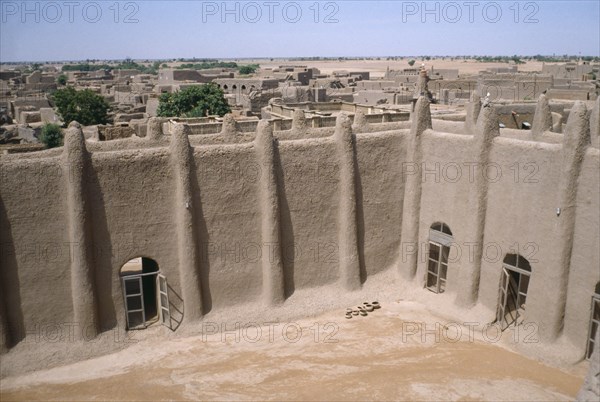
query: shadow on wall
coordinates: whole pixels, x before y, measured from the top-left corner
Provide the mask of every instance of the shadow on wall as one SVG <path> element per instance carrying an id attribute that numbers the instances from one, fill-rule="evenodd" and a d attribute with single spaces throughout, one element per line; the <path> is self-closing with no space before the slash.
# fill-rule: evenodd
<path id="1" fill-rule="evenodd" d="M 279 141 L 276 140 L 274 146 L 274 164 L 276 171 L 277 184 L 279 192 L 280 214 L 280 219 L 281 225 L 280 229 L 281 239 L 281 247 L 283 271 L 284 289 L 284 298 L 289 298 L 295 291 L 294 275 L 295 253 L 295 244 L 293 226 L 287 196 L 285 184 L 285 179 L 279 149 Z M 292 249 L 292 252 L 287 252 Z"/>
<path id="2" fill-rule="evenodd" d="M 357 240 L 360 277 L 360 283 L 363 284 L 367 281 L 367 273 L 365 263 L 365 223 L 363 205 L 363 192 L 361 176 L 358 160 L 356 145 L 356 135 L 352 134 L 353 150 L 353 160 L 355 175 L 355 185 L 356 207 Z"/>
<path id="3" fill-rule="evenodd" d="M 92 225 L 94 229 L 93 233 L 92 244 L 94 243 L 95 277 L 99 331 L 106 331 L 116 327 L 118 323 L 113 297 L 113 281 L 118 272 L 113 269 L 113 263 L 112 259 L 113 253 L 111 238 L 107 224 L 108 220 L 106 214 L 106 206 L 103 193 L 102 193 L 97 172 L 93 167 L 90 169 L 86 169 L 88 176 L 86 192 L 88 198 L 91 215 Z M 102 244 L 102 248 L 97 246 Z"/>
<path id="4" fill-rule="evenodd" d="M 14 241 L 12 237 L 11 227 L 2 198 L 0 197 L 0 238 L 0 299 L 0 308 L 6 310 L 0 312 L 3 319 L 0 325 L 5 326 L 7 347 L 12 347 L 24 339 L 25 335 L 24 319 L 21 305 L 20 284 L 17 269 L 16 253 L 14 247 Z"/>
<path id="5" fill-rule="evenodd" d="M 212 297 L 210 289 L 210 261 L 207 248 L 209 244 L 209 235 L 206 221 L 203 210 L 201 191 L 197 174 L 198 165 L 193 155 L 193 147 L 190 147 L 190 152 L 191 168 L 190 175 L 191 187 L 194 209 L 197 214 L 193 218 L 195 222 L 196 238 L 198 257 L 198 266 L 194 268 L 199 271 L 198 279 L 200 282 L 200 287 L 202 302 L 202 313 L 207 315 L 212 309 Z M 183 315 L 183 308 L 181 314 Z"/>
<path id="6" fill-rule="evenodd" d="M 172 331 L 176 331 L 182 323 L 184 315 L 184 306 L 182 297 L 169 285 L 167 285 L 168 289 L 169 303 L 170 321 L 170 328 Z M 177 325 L 173 325 L 174 322 Z"/>

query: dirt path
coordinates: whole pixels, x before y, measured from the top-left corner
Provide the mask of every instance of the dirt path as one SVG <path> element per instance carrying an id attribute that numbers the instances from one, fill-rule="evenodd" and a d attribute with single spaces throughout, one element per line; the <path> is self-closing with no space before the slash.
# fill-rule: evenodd
<path id="1" fill-rule="evenodd" d="M 0 400 L 153 400 L 230 399 L 323 400 L 385 400 L 572 400 L 583 382 L 581 378 L 547 366 L 485 341 L 476 330 L 472 339 L 467 330 L 450 325 L 444 329 L 444 320 L 430 313 L 421 304 L 410 302 L 389 302 L 366 317 L 343 318 L 343 311 L 338 310 L 315 318 L 302 320 L 293 323 L 256 327 L 242 323 L 227 334 L 211 334 L 218 323 L 207 323 L 204 328 L 207 335 L 182 339 L 145 341 L 115 354 L 27 375 L 2 379 Z"/>

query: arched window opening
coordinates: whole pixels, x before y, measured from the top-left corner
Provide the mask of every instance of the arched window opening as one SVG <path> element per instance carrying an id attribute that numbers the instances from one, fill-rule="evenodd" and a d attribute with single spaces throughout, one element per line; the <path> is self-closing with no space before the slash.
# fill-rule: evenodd
<path id="1" fill-rule="evenodd" d="M 590 321 L 588 332 L 588 340 L 586 350 L 586 359 L 590 359 L 593 353 L 594 349 L 598 345 L 595 345 L 595 338 L 597 333 L 600 326 L 600 282 L 598 282 L 595 288 L 595 292 L 592 296 L 592 301 Z"/>
<path id="2" fill-rule="evenodd" d="M 171 316 L 169 307 L 168 292 L 168 286 L 166 278 L 159 270 L 159 266 L 154 260 L 144 257 L 138 257 L 130 260 L 122 266 L 120 273 L 123 293 L 127 327 L 128 330 L 137 329 L 144 329 L 157 322 L 171 328 Z"/>
<path id="3" fill-rule="evenodd" d="M 429 251 L 427 272 L 426 281 L 426 288 L 435 293 L 444 293 L 446 286 L 446 282 L 448 263 L 448 258 L 450 251 L 450 247 L 453 241 L 452 233 L 447 225 L 437 222 L 430 227 L 429 240 Z"/>
<path id="4" fill-rule="evenodd" d="M 496 321 L 500 324 L 502 331 L 512 325 L 520 325 L 523 321 L 525 310 L 528 287 L 532 270 L 531 266 L 528 260 L 518 254 L 507 254 L 503 261 Z"/>

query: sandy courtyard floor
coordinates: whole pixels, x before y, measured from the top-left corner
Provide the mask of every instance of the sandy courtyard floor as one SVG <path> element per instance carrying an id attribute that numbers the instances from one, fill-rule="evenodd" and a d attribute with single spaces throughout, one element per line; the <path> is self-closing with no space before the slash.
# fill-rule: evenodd
<path id="1" fill-rule="evenodd" d="M 1 401 L 16 400 L 215 400 L 391 400 L 573 400 L 584 379 L 545 365 L 512 352 L 489 341 L 496 336 L 494 330 L 489 330 L 487 342 L 480 329 L 469 330 L 435 316 L 418 303 L 403 301 L 382 302 L 382 308 L 364 317 L 345 319 L 343 310 L 336 310 L 317 317 L 273 325 L 254 326 L 248 323 L 240 323 L 239 329 L 229 325 L 229 333 L 214 333 L 219 323 L 204 323 L 204 335 L 178 339 L 145 340 L 117 353 L 69 365 L 2 380 L 0 395 Z"/>

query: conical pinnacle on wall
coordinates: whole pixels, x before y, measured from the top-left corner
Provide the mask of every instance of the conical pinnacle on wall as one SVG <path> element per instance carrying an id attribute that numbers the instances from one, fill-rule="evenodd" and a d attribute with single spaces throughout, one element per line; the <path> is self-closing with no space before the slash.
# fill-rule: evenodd
<path id="1" fill-rule="evenodd" d="M 555 133 L 562 133 L 562 129 L 563 119 L 562 114 L 555 112 L 551 112 L 552 120 L 552 126 L 551 131 Z"/>
<path id="2" fill-rule="evenodd" d="M 294 110 L 293 114 L 292 123 L 292 130 L 302 130 L 306 129 L 307 125 L 306 123 L 305 112 L 300 109 L 296 109 L 298 110 Z"/>
<path id="3" fill-rule="evenodd" d="M 264 149 L 272 148 L 273 136 L 273 129 L 271 125 L 268 120 L 260 120 L 257 126 L 256 131 L 256 136 L 255 140 L 258 146 Z"/>
<path id="4" fill-rule="evenodd" d="M 190 129 L 186 124 L 177 124 L 174 128 L 172 133 L 171 138 L 170 148 L 172 156 L 178 163 L 182 165 L 184 171 L 189 170 L 191 162 L 189 137 Z"/>
<path id="5" fill-rule="evenodd" d="M 178 139 L 182 139 L 189 142 L 188 137 L 190 133 L 190 129 L 188 125 L 179 123 L 177 124 L 176 124 L 173 130 L 172 137 Z"/>
<path id="6" fill-rule="evenodd" d="M 232 114 L 227 114 L 223 116 L 223 120 L 221 132 L 221 135 L 228 135 L 226 136 L 235 135 L 237 132 L 237 123 L 235 119 Z"/>
<path id="7" fill-rule="evenodd" d="M 474 90 L 471 94 L 470 100 L 467 106 L 466 116 L 465 121 L 465 128 L 468 133 L 473 133 L 482 105 L 480 97 Z"/>
<path id="8" fill-rule="evenodd" d="M 275 172 L 272 166 L 274 163 L 275 148 L 273 132 L 273 128 L 268 120 L 260 120 L 256 128 L 255 145 L 258 152 L 261 170 L 261 182 L 268 190 L 271 186 L 276 186 L 275 182 L 271 182 L 274 178 Z M 277 196 L 276 191 L 277 193 L 276 187 L 272 187 L 265 196 L 270 199 L 264 201 L 276 208 L 275 204 Z"/>
<path id="9" fill-rule="evenodd" d="M 489 105 L 483 105 L 479 114 L 475 131 L 475 135 L 485 142 L 489 142 L 495 137 L 500 135 L 499 128 L 499 119 L 498 114 L 496 110 L 493 106 Z"/>
<path id="10" fill-rule="evenodd" d="M 360 288 L 360 269 L 358 251 L 356 208 L 355 174 L 353 140 L 351 120 L 344 112 L 337 116 L 334 137 L 336 143 L 338 156 L 340 163 L 340 176 L 339 236 L 338 244 L 339 250 L 340 274 L 340 281 L 345 288 L 351 290 Z"/>
<path id="11" fill-rule="evenodd" d="M 561 240 L 558 251 L 557 267 L 553 280 L 548 289 L 556 298 L 557 302 L 547 307 L 547 318 L 544 322 L 544 330 L 540 333 L 547 341 L 555 341 L 563 330 L 567 291 L 574 238 L 578 180 L 586 148 L 589 143 L 589 119 L 587 109 L 584 103 L 577 100 L 570 111 L 563 139 L 563 159 L 562 170 L 557 188 L 559 189 L 559 206 L 562 210 L 556 226 L 556 237 Z"/>
<path id="12" fill-rule="evenodd" d="M 535 111 L 532 128 L 532 135 L 534 139 L 539 137 L 546 131 L 550 130 L 552 127 L 552 116 L 549 104 L 545 95 L 541 94 L 538 100 Z"/>
<path id="13" fill-rule="evenodd" d="M 336 121 L 335 133 L 334 136 L 345 141 L 349 139 L 351 140 L 352 132 L 352 123 L 349 117 L 344 113 L 342 113 L 337 116 Z"/>
<path id="14" fill-rule="evenodd" d="M 426 130 L 432 128 L 432 122 L 430 108 L 430 103 L 428 99 L 424 96 L 420 96 L 417 101 L 413 112 L 411 116 L 412 123 L 410 133 L 411 136 L 419 136 Z"/>
<path id="15" fill-rule="evenodd" d="M 585 103 L 581 101 L 576 101 L 570 111 L 565 130 L 563 142 L 563 147 L 570 153 L 574 152 L 578 154 L 583 152 L 584 147 L 590 143 L 590 121 Z"/>
<path id="16" fill-rule="evenodd" d="M 147 130 L 147 134 L 146 136 L 148 140 L 156 140 L 160 139 L 163 135 L 162 125 L 164 121 L 164 119 L 157 117 L 151 117 L 148 121 Z"/>
<path id="17" fill-rule="evenodd" d="M 353 121 L 352 128 L 353 132 L 359 133 L 365 131 L 366 128 L 368 124 L 366 117 L 366 115 L 361 110 L 357 110 L 354 115 L 354 119 Z"/>
<path id="18" fill-rule="evenodd" d="M 65 196 L 67 203 L 69 241 L 73 244 L 78 244 L 71 256 L 71 280 L 73 311 L 74 321 L 93 331 L 91 335 L 86 329 L 86 336 L 96 336 L 96 327 L 95 290 L 94 286 L 92 257 L 89 253 L 91 242 L 89 236 L 91 225 L 87 204 L 85 172 L 87 153 L 84 135 L 81 126 L 78 122 L 73 121 L 69 124 L 64 137 L 63 163 L 67 176 L 67 190 Z"/>
<path id="19" fill-rule="evenodd" d="M 256 129 L 255 146 L 258 152 L 259 163 L 262 170 L 259 183 L 260 187 L 261 225 L 261 237 L 264 244 L 276 245 L 269 253 L 264 253 L 262 258 L 263 280 L 263 299 L 269 306 L 283 303 L 285 299 L 285 288 L 280 243 L 280 219 L 278 193 L 274 165 L 274 156 L 275 148 L 272 125 L 266 120 L 260 120 Z"/>
<path id="20" fill-rule="evenodd" d="M 85 152 L 87 151 L 85 143 L 85 138 L 82 129 L 81 125 L 76 121 L 72 121 L 66 130 L 63 142 L 64 144 L 64 148 L 63 152 L 66 158 L 70 160 L 76 159 L 80 159 Z"/>

